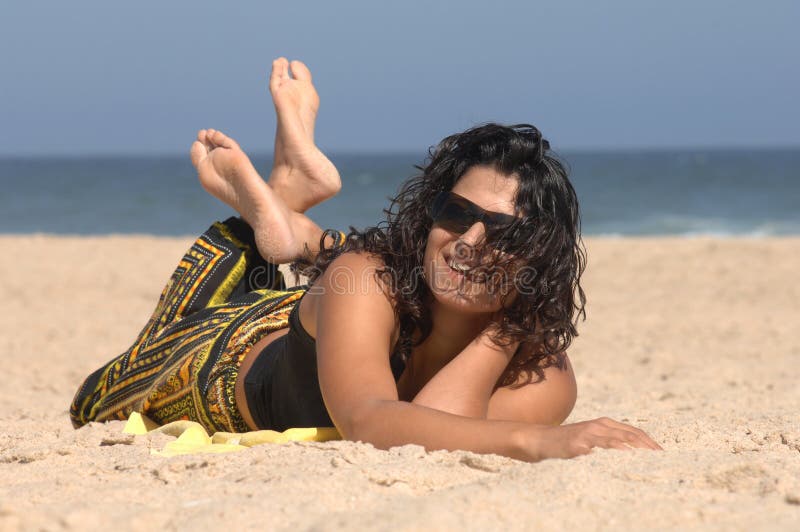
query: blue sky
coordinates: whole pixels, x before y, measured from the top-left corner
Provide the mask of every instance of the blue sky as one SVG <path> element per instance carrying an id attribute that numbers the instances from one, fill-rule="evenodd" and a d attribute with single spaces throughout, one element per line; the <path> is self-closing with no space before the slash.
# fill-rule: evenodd
<path id="1" fill-rule="evenodd" d="M 0 155 L 60 154 L 185 153 L 197 128 L 214 127 L 227 131 L 252 152 L 270 152 L 275 122 L 265 80 L 273 57 L 302 58 L 311 68 L 322 99 L 317 141 L 325 151 L 414 151 L 424 149 L 449 134 L 484 121 L 534 122 L 557 149 L 596 149 L 800 145 L 800 31 L 800 3 L 791 1 L 739 2 L 718 1 L 514 2 L 357 1 L 315 2 L 150 2 L 122 3 L 94 0 L 81 2 L 17 2 L 0 10 Z"/>

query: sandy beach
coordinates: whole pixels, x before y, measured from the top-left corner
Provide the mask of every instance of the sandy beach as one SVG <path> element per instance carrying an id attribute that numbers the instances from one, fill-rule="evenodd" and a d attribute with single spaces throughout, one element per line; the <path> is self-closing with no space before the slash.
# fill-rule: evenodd
<path id="1" fill-rule="evenodd" d="M 75 432 L 66 413 L 76 388 L 87 374 L 127 348 L 147 319 L 170 272 L 193 238 L 159 238 L 148 236 L 69 237 L 26 235 L 0 237 L 6 254 L 0 263 L 0 290 L 4 303 L 0 333 L 4 377 L 0 397 L 0 530 L 112 529 L 116 530 L 189 529 L 414 530 L 455 529 L 656 529 L 795 530 L 800 522 L 800 344 L 797 333 L 800 320 L 800 238 L 586 238 L 589 263 L 584 279 L 588 315 L 569 353 L 578 376 L 579 396 L 571 421 L 607 416 L 639 426 L 664 446 L 665 452 L 599 450 L 582 458 L 528 464 L 501 457 L 458 452 L 430 452 L 412 445 L 381 452 L 366 444 L 347 442 L 269 444 L 230 454 L 153 457 L 149 449 L 162 447 L 168 435 L 125 437 L 121 423 L 93 424 Z"/>

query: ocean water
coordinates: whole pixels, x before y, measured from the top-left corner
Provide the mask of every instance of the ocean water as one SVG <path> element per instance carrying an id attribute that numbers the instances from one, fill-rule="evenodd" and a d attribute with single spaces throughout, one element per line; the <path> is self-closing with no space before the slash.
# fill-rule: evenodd
<path id="1" fill-rule="evenodd" d="M 618 152 L 566 152 L 561 155 L 571 168 L 570 178 L 580 200 L 583 235 L 668 235 L 763 236 L 800 234 L 800 149 L 757 150 L 693 150 Z M 0 233 L 106 234 L 111 233 L 143 233 L 161 235 L 185 235 L 201 233 L 212 221 L 234 214 L 232 210 L 207 194 L 200 186 L 187 156 L 165 157 L 12 158 L 0 159 Z M 425 154 L 331 155 L 343 178 L 343 190 L 338 196 L 308 212 L 323 227 L 345 229 L 349 226 L 363 228 L 382 220 L 387 201 L 424 160 Z M 254 164 L 265 177 L 272 163 L 268 157 L 255 157 Z"/>

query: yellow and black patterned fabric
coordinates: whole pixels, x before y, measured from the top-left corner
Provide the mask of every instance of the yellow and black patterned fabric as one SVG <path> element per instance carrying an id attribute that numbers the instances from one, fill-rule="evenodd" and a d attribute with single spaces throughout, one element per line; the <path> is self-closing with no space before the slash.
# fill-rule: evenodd
<path id="1" fill-rule="evenodd" d="M 230 218 L 224 222 L 216 222 L 198 238 L 185 254 L 163 290 L 156 309 L 132 346 L 87 377 L 78 390 L 70 407 L 72 425 L 77 428 L 91 421 L 124 420 L 133 412 L 140 412 L 161 425 L 181 419 L 199 422 L 209 431 L 245 432 L 249 430 L 235 404 L 234 386 L 241 361 L 249 348 L 269 332 L 287 327 L 289 313 L 305 291 L 305 286 L 287 290 L 276 266 L 265 261 L 258 253 L 251 227 L 239 218 Z"/>

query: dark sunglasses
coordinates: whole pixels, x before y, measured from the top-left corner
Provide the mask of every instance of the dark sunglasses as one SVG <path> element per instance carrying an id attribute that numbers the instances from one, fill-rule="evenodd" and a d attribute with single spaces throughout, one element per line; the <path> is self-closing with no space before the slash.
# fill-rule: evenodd
<path id="1" fill-rule="evenodd" d="M 502 248 L 526 238 L 529 231 L 517 223 L 514 231 L 511 227 L 521 219 L 511 215 L 487 211 L 463 197 L 451 191 L 445 191 L 438 194 L 434 199 L 431 210 L 431 215 L 433 222 L 448 231 L 458 234 L 462 234 L 479 221 L 485 225 L 488 243 L 496 248 Z"/>

